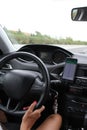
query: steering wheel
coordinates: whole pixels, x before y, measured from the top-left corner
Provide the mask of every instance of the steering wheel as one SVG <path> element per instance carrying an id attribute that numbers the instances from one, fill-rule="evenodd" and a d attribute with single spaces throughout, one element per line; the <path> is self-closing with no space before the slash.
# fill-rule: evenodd
<path id="1" fill-rule="evenodd" d="M 0 109 L 6 112 L 7 113 L 14 115 L 23 115 L 25 112 L 25 110 L 23 110 L 24 104 L 25 103 L 29 101 L 27 100 L 31 101 L 34 96 L 36 97 L 38 94 L 38 99 L 37 104 L 35 108 L 37 108 L 41 106 L 46 100 L 48 96 L 49 92 L 49 90 L 50 80 L 48 71 L 44 63 L 36 56 L 30 53 L 24 52 L 16 52 L 9 54 L 4 57 L 0 60 L 0 70 L 1 68 L 0 75 L 0 89 L 2 89 L 5 93 L 7 96 L 6 102 L 4 105 L 3 101 L 0 105 Z M 27 58 L 25 57 L 32 59 L 38 66 L 38 70 L 40 70 L 40 72 L 33 71 L 26 69 L 28 70 L 22 69 L 23 70 L 13 68 L 5 70 L 4 67 L 6 64 L 12 60 L 20 58 L 25 58 L 23 57 Z M 14 106 L 13 101 L 17 102 L 16 103 Z M 26 63 L 29 64 L 29 62 Z M 33 93 L 33 97 L 32 96 Z M 29 103 L 28 105 L 30 105 Z"/>

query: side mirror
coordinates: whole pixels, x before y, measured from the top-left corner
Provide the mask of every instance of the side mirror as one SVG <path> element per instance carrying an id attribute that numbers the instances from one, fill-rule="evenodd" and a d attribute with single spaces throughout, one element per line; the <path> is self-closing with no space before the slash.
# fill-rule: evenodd
<path id="1" fill-rule="evenodd" d="M 80 7 L 78 8 L 73 8 L 71 11 L 71 19 L 74 21 L 87 21 L 87 7 Z"/>

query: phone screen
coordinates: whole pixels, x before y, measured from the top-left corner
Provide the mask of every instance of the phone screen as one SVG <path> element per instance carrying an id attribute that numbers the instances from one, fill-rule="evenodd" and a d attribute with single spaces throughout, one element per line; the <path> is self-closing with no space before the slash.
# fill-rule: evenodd
<path id="1" fill-rule="evenodd" d="M 67 58 L 65 63 L 64 72 L 63 70 L 63 75 L 62 79 L 69 81 L 74 81 L 75 74 L 77 65 L 77 59 L 71 58 Z"/>

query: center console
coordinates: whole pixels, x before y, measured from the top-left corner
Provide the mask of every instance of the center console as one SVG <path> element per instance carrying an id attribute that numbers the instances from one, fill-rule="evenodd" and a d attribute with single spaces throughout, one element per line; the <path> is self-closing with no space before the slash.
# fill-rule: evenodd
<path id="1" fill-rule="evenodd" d="M 64 108 L 65 106 L 65 112 L 64 112 L 66 117 L 70 124 L 76 127 L 76 126 L 79 127 L 84 127 L 84 118 L 87 113 L 87 66 L 83 65 L 77 65 L 77 63 L 76 59 L 73 60 L 71 59 L 72 62 L 68 62 L 69 64 L 68 63 L 68 68 L 70 72 L 69 71 L 67 75 L 66 65 L 65 66 L 63 75 L 62 80 L 66 88 L 68 85 L 68 89 L 67 92 L 65 94 L 65 99 L 64 99 L 65 104 Z M 69 59 L 68 59 L 69 61 L 71 60 Z"/>

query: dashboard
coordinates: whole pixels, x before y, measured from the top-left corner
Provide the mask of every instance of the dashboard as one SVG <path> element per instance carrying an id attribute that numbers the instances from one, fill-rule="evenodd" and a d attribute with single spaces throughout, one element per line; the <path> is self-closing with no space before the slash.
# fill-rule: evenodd
<path id="1" fill-rule="evenodd" d="M 45 64 L 53 65 L 58 64 L 64 62 L 65 62 L 66 57 L 71 57 L 72 55 L 73 54 L 65 50 L 60 48 L 61 47 L 49 45 L 41 45 L 37 44 L 39 45 L 27 45 L 23 47 L 20 49 L 18 50 L 21 51 L 28 52 L 34 54 L 40 58 Z"/>
<path id="2" fill-rule="evenodd" d="M 45 64 L 47 67 L 49 71 L 50 69 L 50 74 L 58 74 L 63 71 L 64 65 L 67 58 L 67 57 L 69 58 L 73 58 L 78 60 L 76 72 L 75 76 L 76 80 L 76 82 L 80 83 L 81 82 L 77 79 L 86 79 L 87 77 L 87 72 L 86 57 L 80 56 L 81 55 L 76 55 L 65 49 L 55 45 L 48 45 L 44 44 L 46 45 L 42 44 L 43 45 L 38 44 L 34 45 L 36 44 L 32 45 L 34 44 L 28 44 L 30 45 L 26 45 L 20 48 L 18 51 L 26 52 L 31 53 L 35 55 L 41 59 Z M 24 61 L 31 61 L 33 60 L 29 59 L 25 58 Z M 33 67 L 34 63 L 35 62 L 31 62 L 32 67 Z M 52 71 L 55 70 L 54 72 Z M 35 66 L 34 67 L 35 69 Z"/>

